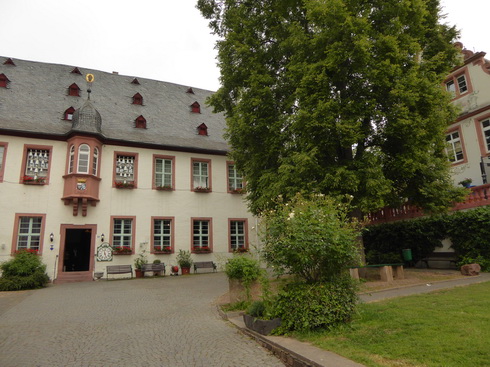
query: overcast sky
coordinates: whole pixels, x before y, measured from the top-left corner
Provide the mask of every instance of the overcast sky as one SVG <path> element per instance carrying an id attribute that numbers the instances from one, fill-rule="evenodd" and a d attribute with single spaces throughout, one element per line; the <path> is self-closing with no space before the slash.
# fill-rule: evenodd
<path id="1" fill-rule="evenodd" d="M 195 7 L 196 0 L 0 0 L 0 55 L 13 58 L 69 65 L 111 72 L 116 70 L 120 74 L 166 81 L 215 91 L 219 86 L 219 71 L 216 65 L 215 38 L 210 33 L 207 23 Z M 462 33 L 461 40 L 469 50 L 490 52 L 490 40 L 487 23 L 490 0 L 440 0 L 448 16 L 446 22 L 457 25 Z"/>

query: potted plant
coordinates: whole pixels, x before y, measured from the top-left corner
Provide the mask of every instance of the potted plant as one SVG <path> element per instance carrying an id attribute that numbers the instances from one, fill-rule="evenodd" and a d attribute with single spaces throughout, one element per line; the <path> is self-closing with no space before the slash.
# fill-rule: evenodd
<path id="1" fill-rule="evenodd" d="M 142 271 L 143 265 L 147 264 L 148 262 L 145 252 L 147 251 L 145 250 L 143 250 L 137 257 L 134 262 L 135 268 L 135 272 L 136 278 L 142 278 L 144 275 Z"/>
<path id="2" fill-rule="evenodd" d="M 463 185 L 462 186 L 467 188 L 470 187 L 471 183 L 472 183 L 472 179 L 470 178 L 466 178 L 464 179 L 457 184 Z"/>
<path id="3" fill-rule="evenodd" d="M 191 256 L 191 252 L 187 250 L 184 250 L 180 249 L 178 254 L 177 255 L 176 260 L 179 265 L 181 269 L 182 275 L 189 274 L 190 274 L 190 269 L 193 263 Z"/>

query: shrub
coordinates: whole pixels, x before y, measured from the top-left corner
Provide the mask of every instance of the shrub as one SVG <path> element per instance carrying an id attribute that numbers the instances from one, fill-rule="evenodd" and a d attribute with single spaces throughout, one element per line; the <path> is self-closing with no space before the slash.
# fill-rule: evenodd
<path id="1" fill-rule="evenodd" d="M 357 301 L 356 287 L 353 281 L 348 277 L 340 277 L 329 282 L 321 283 L 289 283 L 278 295 L 273 306 L 273 316 L 281 318 L 281 327 L 275 332 L 280 334 L 292 331 L 301 331 L 312 330 L 321 328 L 328 329 L 336 325 L 350 321 L 355 309 Z"/>
<path id="2" fill-rule="evenodd" d="M 252 282 L 256 281 L 261 277 L 262 273 L 258 260 L 252 258 L 246 255 L 236 255 L 228 260 L 225 266 L 225 273 L 229 279 L 235 279 L 240 281 L 244 287 L 246 292 L 246 297 L 249 301 L 251 297 L 250 293 L 250 289 Z"/>
<path id="3" fill-rule="evenodd" d="M 248 315 L 258 318 L 263 318 L 265 314 L 266 310 L 265 302 L 261 301 L 255 301 L 248 307 L 247 312 Z"/>
<path id="4" fill-rule="evenodd" d="M 308 282 L 327 281 L 336 277 L 350 266 L 359 264 L 358 236 L 359 232 L 357 224 L 350 219 L 348 206 L 342 204 L 326 196 L 318 195 L 309 200 L 299 194 L 287 203 L 279 203 L 276 210 L 267 212 L 263 216 L 265 226 L 262 235 L 264 244 L 263 255 L 265 259 L 279 275 L 287 273 L 299 275 Z"/>
<path id="5" fill-rule="evenodd" d="M 45 272 L 46 268 L 46 265 L 42 264 L 40 257 L 33 253 L 26 251 L 21 251 L 15 254 L 14 258 L 0 265 L 0 269 L 2 270 L 2 278 L 0 278 L 0 291 L 8 291 L 43 288 L 49 281 L 49 278 Z"/>

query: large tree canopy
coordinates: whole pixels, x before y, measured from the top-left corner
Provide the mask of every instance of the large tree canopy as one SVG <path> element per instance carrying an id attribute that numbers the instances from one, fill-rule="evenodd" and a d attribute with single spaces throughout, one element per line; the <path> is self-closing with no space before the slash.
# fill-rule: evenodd
<path id="1" fill-rule="evenodd" d="M 232 157 L 247 180 L 248 198 L 252 212 L 257 213 L 269 207 L 277 196 L 292 197 L 297 193 L 322 193 L 336 196 L 350 195 L 359 210 L 365 212 L 408 201 L 426 209 L 436 211 L 446 207 L 462 193 L 451 184 L 447 158 L 444 152 L 444 133 L 448 123 L 456 117 L 448 96 L 441 86 L 443 79 L 457 60 L 457 51 L 452 45 L 457 33 L 454 28 L 440 23 L 439 0 L 198 0 L 198 7 L 220 39 L 217 44 L 222 86 L 208 102 L 218 111 L 224 112 L 227 120 L 227 136 L 232 148 Z"/>

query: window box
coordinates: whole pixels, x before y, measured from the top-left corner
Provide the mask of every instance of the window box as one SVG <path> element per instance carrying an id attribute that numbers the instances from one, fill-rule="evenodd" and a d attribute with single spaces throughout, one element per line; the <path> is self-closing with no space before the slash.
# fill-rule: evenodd
<path id="1" fill-rule="evenodd" d="M 132 249 L 129 247 L 123 246 L 125 247 L 114 247 L 113 250 L 113 255 L 132 255 Z"/>
<path id="2" fill-rule="evenodd" d="M 121 189 L 134 189 L 135 186 L 134 181 L 125 182 L 115 181 L 114 184 L 116 188 Z"/>
<path id="3" fill-rule="evenodd" d="M 244 189 L 242 188 L 237 188 L 230 191 L 233 194 L 242 194 L 244 193 Z"/>
<path id="4" fill-rule="evenodd" d="M 31 253 L 37 255 L 39 255 L 39 250 L 34 249 L 22 248 L 24 249 L 19 249 L 15 251 L 15 254 L 26 252 Z"/>
<path id="5" fill-rule="evenodd" d="M 196 192 L 201 192 L 206 193 L 211 192 L 211 189 L 207 187 L 195 187 L 194 190 Z"/>
<path id="6" fill-rule="evenodd" d="M 250 251 L 247 248 L 241 247 L 234 250 L 235 253 L 246 253 Z"/>
<path id="7" fill-rule="evenodd" d="M 35 177 L 37 178 L 30 176 L 25 175 L 27 176 L 23 176 L 22 180 L 23 184 L 30 185 L 45 185 L 46 181 L 46 178 L 44 177 Z"/>
<path id="8" fill-rule="evenodd" d="M 201 254 L 210 253 L 213 251 L 208 247 L 197 247 L 197 246 L 193 248 L 193 253 L 197 254 Z"/>
<path id="9" fill-rule="evenodd" d="M 156 186 L 155 188 L 156 190 L 165 191 L 172 191 L 173 189 L 173 187 L 169 185 L 165 185 L 163 186 Z"/>
<path id="10" fill-rule="evenodd" d="M 156 254 L 170 254 L 172 253 L 172 249 L 170 248 L 154 248 L 154 249 L 153 253 Z"/>

